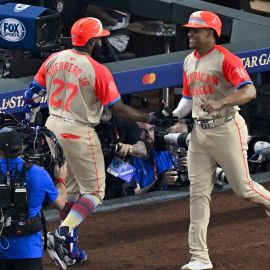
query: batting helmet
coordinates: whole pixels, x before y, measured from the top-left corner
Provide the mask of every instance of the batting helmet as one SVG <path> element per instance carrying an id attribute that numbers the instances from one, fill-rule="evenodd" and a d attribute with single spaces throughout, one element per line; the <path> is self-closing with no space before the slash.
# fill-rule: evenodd
<path id="1" fill-rule="evenodd" d="M 83 46 L 92 38 L 106 36 L 110 35 L 110 32 L 104 29 L 103 28 L 102 23 L 98 19 L 91 17 L 86 17 L 88 18 L 84 18 L 80 19 L 74 23 L 71 29 L 71 36 L 72 44 L 75 46 Z"/>
<path id="2" fill-rule="evenodd" d="M 220 19 L 215 13 L 208 11 L 197 11 L 192 13 L 187 24 L 183 25 L 184 27 L 195 28 L 211 28 L 215 30 L 218 36 L 222 35 L 221 34 L 222 23 Z"/>

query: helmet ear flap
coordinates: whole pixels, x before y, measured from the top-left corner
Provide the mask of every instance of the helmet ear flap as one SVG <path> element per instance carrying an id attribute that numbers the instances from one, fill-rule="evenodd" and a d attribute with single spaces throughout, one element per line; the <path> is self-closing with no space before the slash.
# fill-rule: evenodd
<path id="1" fill-rule="evenodd" d="M 88 42 L 91 46 L 95 46 L 95 41 L 92 37 Z"/>

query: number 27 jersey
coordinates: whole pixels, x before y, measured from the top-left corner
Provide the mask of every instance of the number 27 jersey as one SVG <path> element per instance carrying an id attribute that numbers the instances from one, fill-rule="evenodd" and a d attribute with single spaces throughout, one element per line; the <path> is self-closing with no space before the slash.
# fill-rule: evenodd
<path id="1" fill-rule="evenodd" d="M 39 70 L 34 79 L 36 82 L 47 90 L 49 114 L 71 119 L 87 124 L 99 124 L 103 106 L 110 106 L 119 100 L 120 96 L 111 73 L 105 66 L 97 62 L 87 54 L 79 52 L 73 49 L 68 49 L 51 55 L 42 65 Z"/>

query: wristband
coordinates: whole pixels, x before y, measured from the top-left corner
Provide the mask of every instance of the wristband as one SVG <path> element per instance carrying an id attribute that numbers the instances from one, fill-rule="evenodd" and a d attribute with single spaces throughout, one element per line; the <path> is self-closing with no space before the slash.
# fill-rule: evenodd
<path id="1" fill-rule="evenodd" d="M 59 177 L 55 179 L 55 185 L 60 184 L 64 184 L 65 186 L 65 180 L 62 178 Z"/>

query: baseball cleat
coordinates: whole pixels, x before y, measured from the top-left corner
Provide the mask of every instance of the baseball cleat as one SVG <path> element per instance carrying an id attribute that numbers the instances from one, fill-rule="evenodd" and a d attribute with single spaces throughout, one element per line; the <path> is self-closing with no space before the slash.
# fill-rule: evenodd
<path id="1" fill-rule="evenodd" d="M 67 266 L 67 261 L 71 260 L 70 259 L 67 255 L 64 247 L 63 244 L 65 240 L 65 237 L 60 235 L 59 234 L 57 230 L 56 231 L 48 233 L 47 238 L 47 250 L 49 255 L 59 269 L 66 270 Z"/>
<path id="2" fill-rule="evenodd" d="M 213 265 L 210 263 L 208 263 L 206 264 L 196 260 L 191 260 L 189 263 L 182 266 L 181 270 L 211 270 L 213 269 Z"/>

